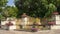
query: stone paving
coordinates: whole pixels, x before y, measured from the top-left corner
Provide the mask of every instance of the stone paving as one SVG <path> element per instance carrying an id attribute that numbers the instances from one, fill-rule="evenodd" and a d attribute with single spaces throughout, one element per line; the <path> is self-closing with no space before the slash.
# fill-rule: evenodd
<path id="1" fill-rule="evenodd" d="M 60 34 L 60 30 L 44 30 L 36 32 L 32 32 L 20 31 L 10 31 L 4 30 L 0 30 L 0 34 Z"/>

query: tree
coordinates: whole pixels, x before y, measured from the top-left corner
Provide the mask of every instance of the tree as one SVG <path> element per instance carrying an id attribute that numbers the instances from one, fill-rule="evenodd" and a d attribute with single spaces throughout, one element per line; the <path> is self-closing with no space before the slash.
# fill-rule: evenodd
<path id="1" fill-rule="evenodd" d="M 3 16 L 2 15 L 3 6 L 4 7 L 5 7 L 8 1 L 9 0 L 0 0 L 0 23 L 1 25 L 1 20 Z"/>
<path id="2" fill-rule="evenodd" d="M 0 0 L 0 16 L 2 16 L 2 12 L 8 1 L 8 0 Z M 1 17 L 0 17 L 1 18 Z"/>
<path id="3" fill-rule="evenodd" d="M 58 12 L 60 13 L 60 0 L 48 0 L 48 2 L 54 4 L 56 7 Z"/>
<path id="4" fill-rule="evenodd" d="M 11 6 L 7 6 L 7 8 L 6 6 L 3 12 L 3 16 L 6 17 L 16 17 L 17 15 L 18 9 L 17 8 L 12 6 L 11 8 Z"/>
<path id="5" fill-rule="evenodd" d="M 5 6 L 8 1 L 9 0 L 0 0 L 0 7 L 3 6 Z"/>
<path id="6" fill-rule="evenodd" d="M 0 13 L 2 11 L 2 7 L 5 7 L 8 1 L 9 0 L 0 0 Z"/>
<path id="7" fill-rule="evenodd" d="M 57 11 L 59 12 L 60 15 L 60 0 L 58 0 L 56 1 L 57 5 L 56 3 L 57 7 Z"/>
<path id="8" fill-rule="evenodd" d="M 53 3 L 55 0 L 17 0 L 19 1 L 15 1 L 15 4 L 18 9 L 19 9 L 18 16 L 19 16 L 23 13 L 28 13 L 26 14 L 33 17 L 37 17 L 44 18 L 50 16 L 55 10 L 56 12 L 56 7 L 54 3 Z M 53 1 L 53 2 L 52 2 L 52 1 Z"/>
<path id="9" fill-rule="evenodd" d="M 45 13 L 45 17 L 47 17 L 51 15 L 53 15 L 51 14 L 55 11 L 57 11 L 57 9 L 55 5 L 51 3 L 48 5 L 48 12 Z"/>

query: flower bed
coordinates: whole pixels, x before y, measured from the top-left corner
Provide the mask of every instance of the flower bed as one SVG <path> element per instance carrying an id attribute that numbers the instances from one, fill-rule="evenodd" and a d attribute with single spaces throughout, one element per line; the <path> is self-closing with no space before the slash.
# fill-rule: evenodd
<path id="1" fill-rule="evenodd" d="M 30 29 L 33 31 L 31 32 L 34 32 L 39 31 L 37 30 L 39 29 L 35 28 Z"/>
<path id="2" fill-rule="evenodd" d="M 10 26 L 14 24 L 10 22 L 5 24 L 8 26 Z"/>
<path id="3" fill-rule="evenodd" d="M 55 25 L 55 22 L 48 22 L 49 25 Z"/>

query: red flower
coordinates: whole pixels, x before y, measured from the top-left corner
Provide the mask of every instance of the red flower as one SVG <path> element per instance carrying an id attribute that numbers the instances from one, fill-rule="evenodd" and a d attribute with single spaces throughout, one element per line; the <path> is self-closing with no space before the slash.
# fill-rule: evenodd
<path id="1" fill-rule="evenodd" d="M 60 14 L 56 11 L 52 13 L 55 15 Z"/>
<path id="2" fill-rule="evenodd" d="M 49 25 L 54 25 L 56 23 L 54 22 L 48 22 Z"/>
<path id="3" fill-rule="evenodd" d="M 10 22 L 5 24 L 8 26 L 10 26 L 14 24 Z"/>

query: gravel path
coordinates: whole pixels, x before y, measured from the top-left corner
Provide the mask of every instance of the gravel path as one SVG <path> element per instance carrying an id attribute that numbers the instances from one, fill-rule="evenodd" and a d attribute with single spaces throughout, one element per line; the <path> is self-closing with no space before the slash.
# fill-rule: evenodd
<path id="1" fill-rule="evenodd" d="M 4 30 L 0 30 L 0 34 L 60 34 L 60 30 L 44 30 L 36 32 L 32 32 L 20 31 L 10 31 Z"/>

